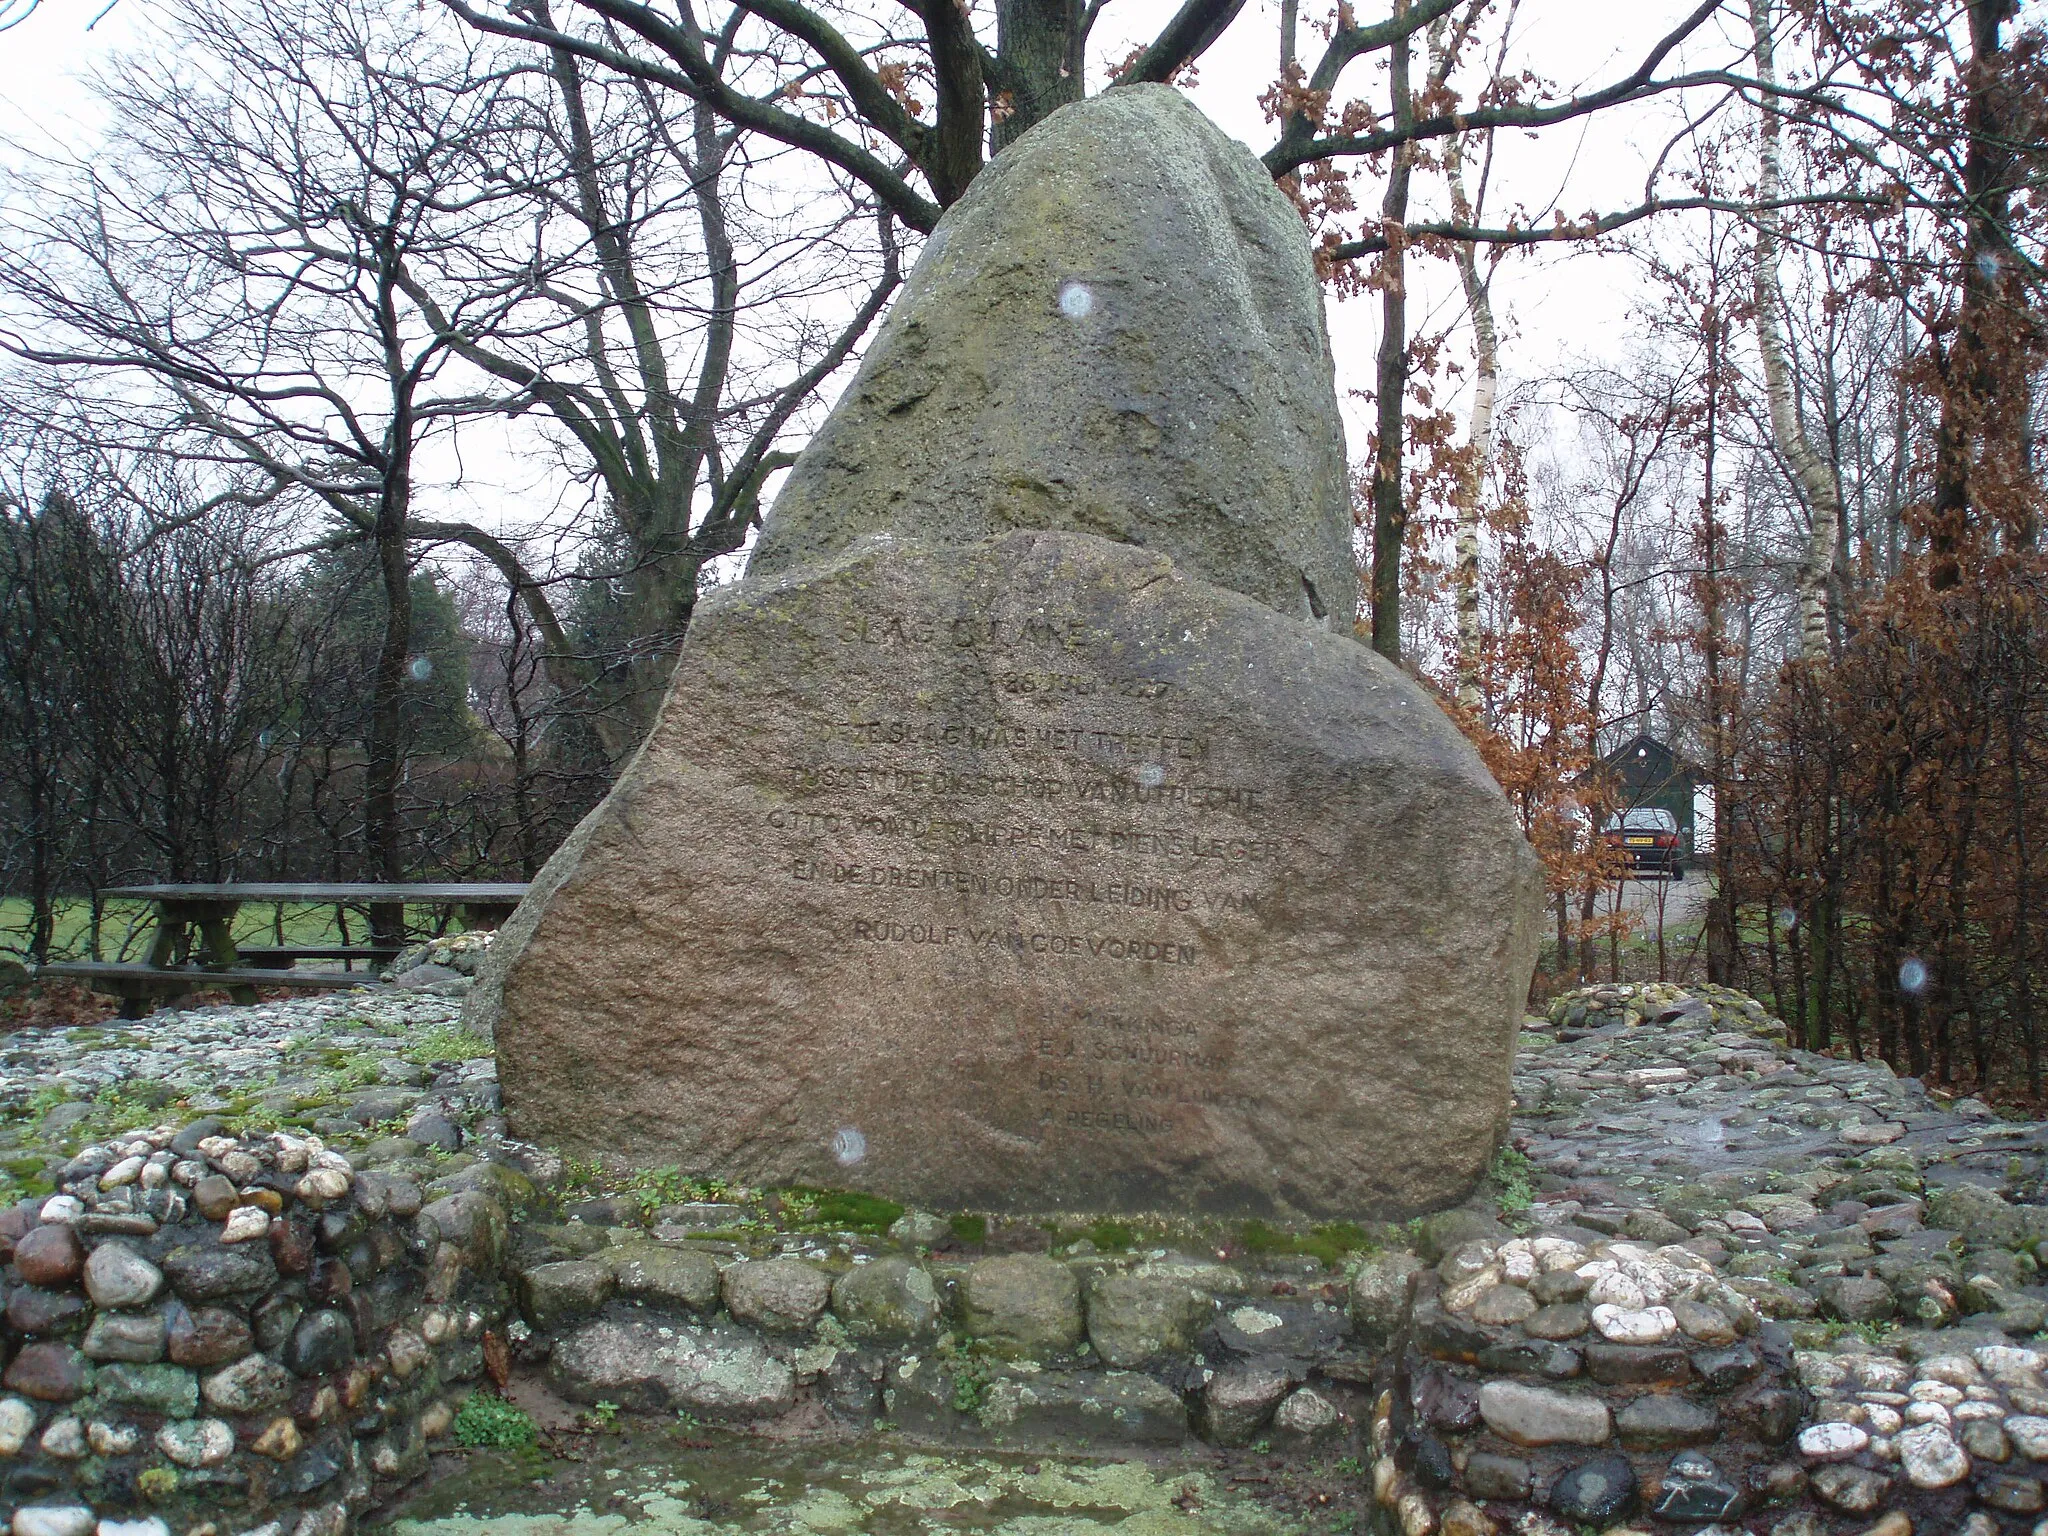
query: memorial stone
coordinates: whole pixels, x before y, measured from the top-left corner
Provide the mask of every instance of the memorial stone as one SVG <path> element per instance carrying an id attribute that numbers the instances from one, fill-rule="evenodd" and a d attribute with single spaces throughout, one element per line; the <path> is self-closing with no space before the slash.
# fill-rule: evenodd
<path id="1" fill-rule="evenodd" d="M 1352 637 L 1343 462 L 1317 290 L 1299 221 L 1253 160 L 1168 89 L 1148 86 L 1065 107 L 1004 153 L 942 222 L 862 371 L 791 477 L 745 580 L 700 602 L 662 717 L 608 798 L 565 841 L 493 948 L 467 1008 L 471 1027 L 495 1031 L 508 1116 L 516 1135 L 753 1184 L 851 1186 L 934 1209 L 1156 1211 L 1293 1218 L 1401 1216 L 1457 1200 L 1481 1174 L 1510 1111 L 1508 1065 L 1538 938 L 1541 870 L 1479 757 L 1427 692 Z M 1181 360 L 1153 376 L 1140 442 L 1063 437 L 1068 417 L 1104 410 L 1147 357 Z M 1036 452 L 1068 491 L 1018 499 L 1015 477 Z M 1063 324 L 1079 359 L 1070 396 L 1043 360 Z M 913 352 L 931 389 L 881 387 Z M 1017 395 L 989 361 L 1018 358 L 1032 377 Z M 938 395 L 949 427 L 917 424 Z"/>

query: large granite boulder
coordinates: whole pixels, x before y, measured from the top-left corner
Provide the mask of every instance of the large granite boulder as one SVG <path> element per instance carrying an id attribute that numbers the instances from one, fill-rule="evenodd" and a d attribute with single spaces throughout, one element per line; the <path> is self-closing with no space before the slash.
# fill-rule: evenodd
<path id="1" fill-rule="evenodd" d="M 470 1007 L 495 1025 L 507 1112 L 517 1135 L 744 1180 L 858 1186 L 930 1207 L 1151 1209 L 1315 1215 L 1411 1213 L 1458 1198 L 1477 1178 L 1509 1113 L 1508 1061 L 1536 945 L 1540 874 L 1501 794 L 1468 744 L 1424 689 L 1363 647 L 1191 577 L 1163 556 L 1084 535 L 1041 531 L 955 549 L 871 543 L 793 578 L 750 580 L 703 603 L 660 723 L 616 788 L 549 863 L 495 947 Z"/>
<path id="2" fill-rule="evenodd" d="M 1320 296 L 1301 219 L 1260 163 L 1169 86 L 1126 87 L 1057 111 L 993 160 L 939 224 L 847 392 L 792 471 L 767 520 L 750 568 L 755 575 L 788 571 L 878 532 L 955 544 L 1024 527 L 1080 531 L 1168 554 L 1184 571 L 1348 634 L 1358 602 L 1345 459 Z"/>
<path id="3" fill-rule="evenodd" d="M 1251 160 L 1169 90 L 1145 87 L 1063 109 L 1006 151 L 945 220 L 859 378 L 793 472 L 744 582 L 701 602 L 663 715 L 611 794 L 551 859 L 489 953 L 464 1017 L 497 1038 L 507 1113 L 515 1134 L 746 1182 L 855 1186 L 928 1208 L 1154 1210 L 1291 1217 L 1404 1215 L 1457 1200 L 1479 1177 L 1510 1112 L 1508 1064 L 1537 944 L 1541 871 L 1479 757 L 1424 690 L 1355 640 L 1343 458 L 1319 305 L 1301 225 Z"/>

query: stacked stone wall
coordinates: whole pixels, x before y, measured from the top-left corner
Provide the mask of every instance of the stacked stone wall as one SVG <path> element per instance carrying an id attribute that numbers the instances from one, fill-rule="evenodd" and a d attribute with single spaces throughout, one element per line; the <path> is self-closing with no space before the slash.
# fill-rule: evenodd
<path id="1" fill-rule="evenodd" d="M 508 1212 L 489 1167 L 429 1191 L 413 1179 L 362 1170 L 312 1136 L 227 1137 L 205 1125 L 145 1132 L 84 1148 L 60 1169 L 57 1193 L 0 1211 L 0 1259 L 6 1260 L 5 1371 L 0 1377 L 0 1503 L 18 1536 L 341 1536 L 371 1499 L 376 1482 L 402 1482 L 426 1470 L 428 1439 L 444 1430 L 507 1316 L 509 1293 L 500 1275 Z"/>

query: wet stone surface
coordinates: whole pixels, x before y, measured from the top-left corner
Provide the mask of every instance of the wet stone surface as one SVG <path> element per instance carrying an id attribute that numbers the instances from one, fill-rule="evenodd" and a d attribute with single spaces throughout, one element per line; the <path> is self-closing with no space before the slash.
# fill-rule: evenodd
<path id="1" fill-rule="evenodd" d="M 1291 1477 L 1359 1514 L 1355 1529 L 1490 1536 L 1704 1529 L 1735 1536 L 1905 1536 L 2031 1536 L 2048 1507 L 2048 1289 L 2041 1280 L 2043 1133 L 1867 1066 L 1787 1050 L 1760 1007 L 1732 996 L 1593 989 L 1522 1029 L 1505 1196 L 1369 1235 L 1366 1252 L 1340 1261 L 1184 1241 L 1178 1249 L 1101 1252 L 1072 1236 L 1028 1252 L 958 1251 L 947 1217 L 909 1211 L 888 1234 L 733 1233 L 740 1205 L 563 1193 L 512 1223 L 476 1191 L 502 1175 L 492 1066 L 440 996 L 322 997 L 256 1008 L 162 1013 L 132 1029 L 16 1034 L 0 1054 L 17 1180 L 39 1171 L 57 1192 L 10 1208 L 10 1363 L 0 1407 L 0 1514 L 62 1510 L 78 1477 L 117 1491 L 147 1467 L 177 1472 L 187 1503 L 248 1466 L 310 1511 L 381 1478 L 440 1468 L 404 1512 L 420 1532 L 874 1531 L 1027 1525 L 1040 1532 L 1332 1529 L 1312 1500 L 1259 1504 Z M 415 1306 L 465 1264 L 529 1314 L 512 1325 L 516 1373 L 558 1384 L 572 1414 L 618 1403 L 631 1428 L 584 1479 L 467 1481 L 447 1424 L 483 1361 L 449 1309 Z M 401 1409 L 388 1433 L 358 1418 L 353 1450 L 316 1394 L 368 1370 Z M 759 1458 L 785 1436 L 819 1447 L 807 1463 L 848 1502 L 822 1501 Z M 1102 1456 L 1142 1480 L 1068 1504 Z M 311 1176 L 324 1137 L 352 1185 L 337 1204 Z M 222 1137 L 220 1122 L 257 1113 L 292 1128 L 281 1138 Z M 1267 1467 L 1244 1502 L 1220 1472 L 1190 1495 L 1184 1475 Z M 455 1127 L 458 1152 L 401 1132 L 431 1113 Z M 714 1450 L 677 1452 L 677 1412 L 704 1423 Z M 361 1235 L 388 1218 L 407 1236 L 381 1259 Z M 237 1211 L 269 1217 L 260 1238 L 225 1242 Z M 159 1518 L 124 1494 L 96 1519 Z M 923 1462 L 904 1437 L 955 1443 Z"/>

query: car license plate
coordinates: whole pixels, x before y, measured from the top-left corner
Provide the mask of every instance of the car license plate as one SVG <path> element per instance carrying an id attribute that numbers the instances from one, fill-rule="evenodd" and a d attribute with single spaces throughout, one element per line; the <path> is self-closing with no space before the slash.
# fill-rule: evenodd
<path id="1" fill-rule="evenodd" d="M 1631 836 L 1626 839 L 1626 845 L 1632 847 L 1647 847 L 1654 846 L 1654 837 L 1639 837 Z"/>

